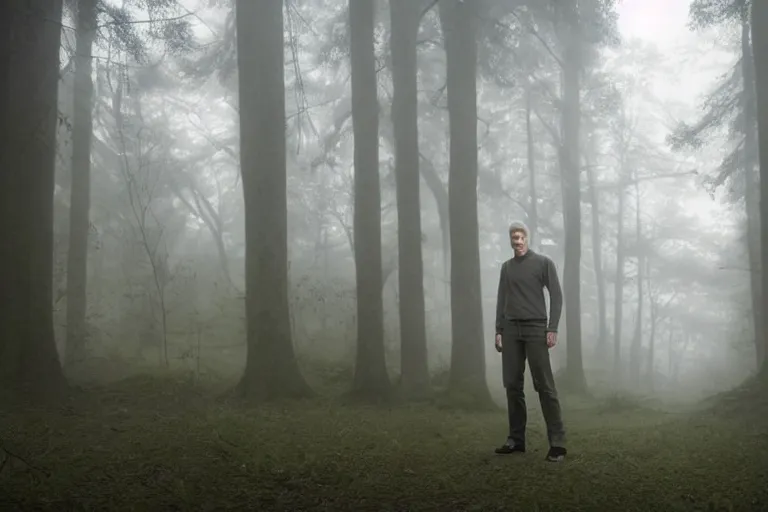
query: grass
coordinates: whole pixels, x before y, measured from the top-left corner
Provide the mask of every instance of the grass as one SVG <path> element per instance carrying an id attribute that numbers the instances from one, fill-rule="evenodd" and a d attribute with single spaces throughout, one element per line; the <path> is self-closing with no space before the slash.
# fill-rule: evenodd
<path id="1" fill-rule="evenodd" d="M 768 436 L 764 423 L 706 414 L 673 414 L 645 408 L 642 404 L 622 405 L 619 397 L 599 403 L 583 403 L 566 409 L 570 453 L 566 462 L 557 465 L 543 461 L 547 444 L 536 397 L 530 399 L 528 454 L 496 457 L 491 450 L 505 438 L 505 412 L 460 412 L 428 405 L 385 408 L 343 406 L 329 399 L 248 408 L 215 400 L 209 388 L 195 387 L 180 379 L 136 377 L 85 392 L 54 410 L 11 411 L 0 417 L 0 467 L 0 510 L 415 510 L 597 511 L 768 510 Z"/>

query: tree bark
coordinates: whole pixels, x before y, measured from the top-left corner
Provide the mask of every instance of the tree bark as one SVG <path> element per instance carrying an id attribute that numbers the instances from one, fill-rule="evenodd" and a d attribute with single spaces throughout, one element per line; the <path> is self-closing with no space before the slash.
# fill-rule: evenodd
<path id="1" fill-rule="evenodd" d="M 392 59 L 393 93 L 392 114 L 395 144 L 395 165 L 398 220 L 399 268 L 399 303 L 401 346 L 401 390 L 407 396 L 420 397 L 426 395 L 429 390 L 429 381 L 423 273 L 418 130 L 417 43 L 421 4 L 413 0 L 390 0 L 391 34 L 390 44 Z"/>
<path id="2" fill-rule="evenodd" d="M 768 38 L 768 33 L 765 29 L 768 25 L 768 3 L 761 1 L 752 1 L 752 17 L 753 58 L 755 73 L 755 81 L 758 129 L 758 140 L 760 171 L 760 222 L 762 226 L 768 226 L 768 92 Z M 763 269 L 768 268 L 768 264 L 765 260 L 768 256 L 768 230 L 763 229 L 761 239 L 761 265 Z M 763 360 L 757 362 L 760 369 L 761 376 L 768 383 L 768 360 L 765 356 L 767 342 L 763 338 Z M 763 293 L 760 310 L 763 323 L 762 333 L 766 333 L 765 324 L 768 318 L 768 301 Z M 761 272 L 761 278 L 762 290 L 768 290 L 768 272 Z"/>
<path id="3" fill-rule="evenodd" d="M 643 322 L 644 310 L 643 306 L 644 300 L 644 294 L 643 285 L 645 278 L 645 267 L 643 251 L 643 246 L 639 181 L 635 179 L 636 207 L 636 238 L 637 266 L 636 287 L 638 300 L 634 334 L 631 347 L 630 362 L 630 371 L 629 373 L 630 381 L 635 388 L 639 385 L 641 368 L 642 364 L 640 357 L 642 346 Z"/>
<path id="4" fill-rule="evenodd" d="M 584 373 L 582 354 L 580 264 L 581 258 L 581 173 L 579 153 L 580 137 L 580 108 L 581 36 L 576 16 L 579 7 L 572 1 L 564 18 L 564 46 L 562 78 L 563 82 L 562 136 L 561 179 L 565 241 L 565 257 L 563 277 L 566 329 L 566 372 L 569 389 L 576 392 L 586 391 L 586 381 Z"/>
<path id="5" fill-rule="evenodd" d="M 647 381 L 648 391 L 653 393 L 655 389 L 655 345 L 657 328 L 658 310 L 658 305 L 651 292 L 651 258 L 646 256 L 646 272 L 650 309 L 650 322 L 651 326 L 649 336 L 649 347 L 647 363 Z"/>
<path id="6" fill-rule="evenodd" d="M 64 389 L 66 384 L 61 368 L 54 338 L 53 321 L 53 206 L 58 104 L 59 59 L 62 9 L 62 0 L 6 0 L 0 7 L 0 158 L 0 238 L 3 242 L 0 252 L 0 389 L 39 399 L 47 399 Z"/>
<path id="7" fill-rule="evenodd" d="M 246 267 L 246 314 L 248 351 L 245 370 L 239 385 L 241 396 L 257 400 L 267 400 L 285 397 L 305 397 L 311 392 L 300 372 L 294 352 L 290 323 L 288 292 L 287 201 L 283 27 L 283 0 L 277 0 L 237 0 L 236 7 L 237 44 L 239 92 L 241 170 L 245 205 Z"/>
<path id="8" fill-rule="evenodd" d="M 620 180 L 623 183 L 619 186 L 618 195 L 617 230 L 616 239 L 616 270 L 614 286 L 614 347 L 613 370 L 614 384 L 621 385 L 622 377 L 621 346 L 623 318 L 625 250 L 624 231 L 625 189 L 623 184 L 625 169 L 623 165 L 623 155 L 622 157 L 622 165 L 620 169 L 621 175 Z"/>
<path id="9" fill-rule="evenodd" d="M 96 33 L 97 11 L 97 0 L 78 0 L 77 5 L 77 21 L 74 87 L 74 102 L 72 136 L 72 154 L 68 251 L 67 266 L 67 312 L 65 364 L 70 365 L 85 357 L 88 333 L 86 323 L 87 300 L 86 296 L 90 201 L 91 143 L 93 128 L 92 110 L 93 98 L 92 65 L 92 48 Z"/>
<path id="10" fill-rule="evenodd" d="M 374 42 L 375 0 L 350 0 L 349 5 L 352 112 L 354 143 L 354 248 L 357 288 L 357 351 L 352 393 L 357 398 L 371 400 L 386 398 L 390 389 L 384 350 L 382 245 L 381 240 L 381 208 L 379 162 L 379 129 L 377 83 Z"/>
<path id="11" fill-rule="evenodd" d="M 742 14 L 742 29 L 741 40 L 742 56 L 741 63 L 743 82 L 742 105 L 744 128 L 744 146 L 743 150 L 745 206 L 747 223 L 747 240 L 750 275 L 750 286 L 753 326 L 755 341 L 757 367 L 765 356 L 763 323 L 760 317 L 762 292 L 761 288 L 760 211 L 760 198 L 758 174 L 756 167 L 758 155 L 755 86 L 755 74 L 750 37 L 748 10 L 744 6 Z"/>
<path id="12" fill-rule="evenodd" d="M 587 162 L 588 191 L 591 210 L 591 235 L 595 281 L 597 293 L 598 317 L 598 338 L 596 346 L 596 357 L 602 362 L 606 362 L 605 356 L 608 346 L 607 308 L 606 295 L 606 284 L 603 266 L 601 218 L 600 207 L 600 197 L 595 181 L 595 171 L 591 162 Z M 596 154 L 592 137 L 590 137 L 592 155 Z"/>
<path id="13" fill-rule="evenodd" d="M 460 0 L 440 0 L 439 11 L 445 44 L 446 64 L 447 100 L 450 124 L 449 208 L 451 270 L 451 317 L 452 343 L 449 391 L 472 397 L 474 403 L 491 403 L 485 376 L 486 371 L 480 274 L 479 235 L 477 203 L 478 162 L 476 73 L 477 63 L 476 23 L 477 17 L 473 3 Z"/>
<path id="14" fill-rule="evenodd" d="M 532 113 L 532 95 L 531 86 L 527 85 L 525 90 L 526 112 L 526 132 L 527 154 L 527 161 L 529 177 L 529 197 L 528 226 L 530 231 L 529 238 L 529 244 L 532 248 L 538 240 L 538 219 L 537 196 L 535 162 L 535 142 L 533 136 Z"/>

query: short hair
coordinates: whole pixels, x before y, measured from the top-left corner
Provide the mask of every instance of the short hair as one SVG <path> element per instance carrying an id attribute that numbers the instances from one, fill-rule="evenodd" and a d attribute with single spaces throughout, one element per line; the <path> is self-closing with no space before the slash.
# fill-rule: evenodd
<path id="1" fill-rule="evenodd" d="M 520 231 L 524 232 L 526 238 L 529 238 L 530 231 L 524 222 L 520 221 L 513 221 L 509 227 L 509 235 L 516 231 Z"/>

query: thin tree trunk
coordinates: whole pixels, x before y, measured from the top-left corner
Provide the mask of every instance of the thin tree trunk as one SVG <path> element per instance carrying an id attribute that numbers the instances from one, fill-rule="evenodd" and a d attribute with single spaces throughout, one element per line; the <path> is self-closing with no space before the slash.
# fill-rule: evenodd
<path id="1" fill-rule="evenodd" d="M 768 91 L 768 46 L 768 33 L 766 29 L 768 25 L 768 3 L 764 1 L 752 1 L 752 17 L 753 57 L 755 73 L 755 86 L 757 98 L 758 141 L 760 170 L 760 224 L 768 227 Z M 768 269 L 768 264 L 765 260 L 768 256 L 768 229 L 763 229 L 761 240 L 761 268 Z M 763 339 L 763 360 L 758 362 L 761 375 L 768 383 L 768 367 L 766 353 L 766 346 L 768 340 Z M 768 318 L 768 297 L 763 293 L 760 310 L 763 323 L 761 333 L 766 333 L 765 324 Z M 761 272 L 761 290 L 768 290 L 768 272 Z"/>
<path id="2" fill-rule="evenodd" d="M 532 114 L 532 93 L 530 85 L 527 85 L 525 90 L 526 106 L 526 131 L 527 153 L 527 159 L 529 178 L 529 198 L 528 225 L 530 232 L 529 239 L 529 243 L 533 248 L 538 239 L 538 219 L 537 196 L 535 162 L 535 142 L 533 137 Z"/>
<path id="3" fill-rule="evenodd" d="M 490 394 L 487 387 L 480 273 L 479 236 L 477 201 L 478 163 L 476 72 L 477 67 L 476 14 L 474 3 L 458 0 L 440 0 L 439 12 L 443 33 L 446 55 L 447 102 L 450 122 L 449 207 L 451 270 L 451 322 L 452 344 L 449 388 L 451 392 L 470 397 L 475 404 L 490 403 Z"/>
<path id="4" fill-rule="evenodd" d="M 399 299 L 401 350 L 401 387 L 405 396 L 423 397 L 429 390 L 429 378 L 427 352 L 425 302 L 424 298 L 419 166 L 417 66 L 417 41 L 421 4 L 413 0 L 391 0 L 391 41 L 393 87 L 392 120 L 394 125 L 396 190 L 397 194 L 399 260 Z"/>
<path id="5" fill-rule="evenodd" d="M 613 374 L 615 384 L 620 385 L 622 381 L 621 346 L 623 316 L 625 252 L 624 229 L 625 189 L 624 180 L 625 168 L 620 169 L 621 174 L 618 192 L 617 230 L 616 239 L 616 271 L 614 287 L 614 345 Z"/>
<path id="6" fill-rule="evenodd" d="M 91 141 L 93 128 L 92 111 L 93 96 L 92 69 L 92 47 L 96 34 L 97 0 L 78 0 L 74 88 L 74 101 L 72 139 L 71 197 L 70 202 L 69 237 L 67 268 L 67 323 L 66 330 L 65 363 L 71 365 L 85 356 L 87 341 L 86 313 L 87 305 L 86 297 L 90 196 Z"/>
<path id="7" fill-rule="evenodd" d="M 637 294 L 638 300 L 635 327 L 631 348 L 630 361 L 630 381 L 635 388 L 639 384 L 641 363 L 640 354 L 642 347 L 642 337 L 643 307 L 644 300 L 643 285 L 645 277 L 645 273 L 643 253 L 643 244 L 641 220 L 641 213 L 639 181 L 635 179 L 636 205 L 636 228 L 637 274 L 636 278 Z"/>
<path id="8" fill-rule="evenodd" d="M 763 323 L 760 317 L 762 292 L 761 288 L 760 241 L 760 204 L 758 172 L 756 167 L 758 155 L 757 138 L 757 121 L 755 115 L 756 105 L 754 81 L 755 74 L 750 37 L 750 28 L 747 7 L 742 11 L 742 30 L 741 39 L 742 57 L 741 61 L 743 84 L 742 103 L 745 141 L 743 150 L 745 207 L 747 223 L 747 236 L 752 314 L 756 353 L 757 368 L 765 356 Z"/>
<path id="9" fill-rule="evenodd" d="M 647 366 L 647 383 L 649 391 L 653 394 L 655 386 L 655 341 L 657 328 L 658 304 L 651 294 L 651 258 L 646 256 L 646 268 L 647 283 L 649 295 L 651 328 L 649 336 L 649 348 Z"/>
<path id="10" fill-rule="evenodd" d="M 282 397 L 301 397 L 310 395 L 310 390 L 299 369 L 294 352 L 290 323 L 288 291 L 287 196 L 284 69 L 283 30 L 283 0 L 236 0 L 237 46 L 238 50 L 241 171 L 245 205 L 246 265 L 246 314 L 248 351 L 244 374 L 239 385 L 239 392 L 248 399 L 265 400 Z"/>
<path id="11" fill-rule="evenodd" d="M 592 163 L 588 161 L 586 170 L 588 182 L 588 192 L 591 209 L 591 232 L 593 259 L 598 308 L 598 338 L 596 346 L 596 355 L 602 362 L 606 362 L 605 357 L 608 346 L 607 307 L 606 294 L 606 284 L 602 260 L 602 235 L 600 218 L 600 199 L 594 175 L 595 171 Z M 590 136 L 591 156 L 595 154 L 593 136 Z"/>
<path id="12" fill-rule="evenodd" d="M 578 22 L 573 16 L 579 10 L 573 0 L 569 5 L 565 34 L 564 64 L 562 73 L 563 91 L 562 125 L 563 133 L 563 155 L 561 161 L 561 181 L 565 238 L 565 257 L 563 282 L 566 328 L 566 366 L 568 386 L 571 391 L 582 392 L 586 390 L 586 381 L 584 373 L 582 354 L 580 261 L 581 263 L 581 179 L 579 151 L 580 137 L 580 90 L 579 77 L 581 70 L 581 44 Z"/>
<path id="13" fill-rule="evenodd" d="M 58 103 L 59 60 L 62 8 L 62 0 L 7 0 L 0 5 L 0 161 L 0 238 L 3 242 L 0 252 L 0 389 L 40 399 L 49 398 L 65 388 L 66 383 L 61 368 L 54 338 L 53 319 L 53 206 Z"/>
<path id="14" fill-rule="evenodd" d="M 352 112 L 354 140 L 354 248 L 357 282 L 357 346 L 355 372 L 353 380 L 352 393 L 358 398 L 377 400 L 388 396 L 390 385 L 385 360 L 382 293 L 383 283 L 381 231 L 381 207 L 378 150 L 379 125 L 377 87 L 374 40 L 375 0 L 350 0 L 349 5 Z"/>

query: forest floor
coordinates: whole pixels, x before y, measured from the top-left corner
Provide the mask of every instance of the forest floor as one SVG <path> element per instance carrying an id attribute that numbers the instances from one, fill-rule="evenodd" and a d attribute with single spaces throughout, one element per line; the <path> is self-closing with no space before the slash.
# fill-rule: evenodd
<path id="1" fill-rule="evenodd" d="M 180 379 L 136 377 L 90 390 L 52 410 L 5 411 L 0 420 L 0 510 L 402 510 L 417 511 L 500 510 L 513 511 L 768 510 L 768 422 L 757 416 L 695 412 L 673 413 L 645 408 L 639 402 L 566 400 L 565 418 L 569 429 L 569 455 L 563 463 L 545 462 L 546 440 L 537 398 L 530 392 L 528 453 L 498 457 L 492 450 L 505 439 L 505 412 L 461 412 L 432 405 L 383 407 L 344 406 L 327 398 L 290 404 L 246 408 L 213 400 L 209 387 L 192 386 Z"/>

